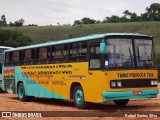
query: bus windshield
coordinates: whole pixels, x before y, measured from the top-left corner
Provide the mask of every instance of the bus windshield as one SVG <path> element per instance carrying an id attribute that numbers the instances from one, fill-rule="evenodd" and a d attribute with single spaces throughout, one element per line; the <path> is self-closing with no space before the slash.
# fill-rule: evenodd
<path id="1" fill-rule="evenodd" d="M 137 62 L 137 66 L 152 66 L 154 65 L 153 60 L 153 52 L 152 48 L 153 50 L 152 45 L 153 47 L 152 42 L 153 41 L 149 40 L 136 39 L 135 42 L 136 57 Z"/>
<path id="2" fill-rule="evenodd" d="M 132 39 L 120 39 L 116 38 L 118 39 L 108 39 L 106 42 L 107 47 L 106 51 L 105 64 L 105 68 L 120 67 L 128 68 L 131 67 L 135 67 L 134 57 L 135 59 L 136 57 L 136 65 L 139 66 L 154 66 L 153 59 L 152 41 L 150 40 L 136 39 L 134 40 L 134 44 L 133 46 L 133 44 Z M 133 47 L 134 45 L 135 46 L 135 56 L 133 53 Z"/>

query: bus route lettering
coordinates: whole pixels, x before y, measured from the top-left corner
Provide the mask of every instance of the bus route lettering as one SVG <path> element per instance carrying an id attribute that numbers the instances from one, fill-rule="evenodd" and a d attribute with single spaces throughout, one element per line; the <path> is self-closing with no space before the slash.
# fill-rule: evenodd
<path id="1" fill-rule="evenodd" d="M 117 73 L 118 78 L 135 78 L 140 77 L 138 78 L 150 77 L 148 78 L 154 77 L 154 74 L 152 73 Z"/>

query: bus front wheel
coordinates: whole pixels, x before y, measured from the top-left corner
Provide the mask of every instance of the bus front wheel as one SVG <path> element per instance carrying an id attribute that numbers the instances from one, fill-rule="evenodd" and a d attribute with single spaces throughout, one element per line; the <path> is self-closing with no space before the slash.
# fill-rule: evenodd
<path id="1" fill-rule="evenodd" d="M 87 104 L 84 99 L 84 93 L 81 87 L 82 86 L 77 86 L 74 88 L 73 97 L 74 103 L 77 108 L 81 109 L 85 109 L 87 105 Z"/>
<path id="2" fill-rule="evenodd" d="M 114 100 L 114 103 L 117 105 L 115 106 L 120 106 L 121 107 L 126 106 L 129 101 L 129 99 L 124 99 L 126 100 Z"/>

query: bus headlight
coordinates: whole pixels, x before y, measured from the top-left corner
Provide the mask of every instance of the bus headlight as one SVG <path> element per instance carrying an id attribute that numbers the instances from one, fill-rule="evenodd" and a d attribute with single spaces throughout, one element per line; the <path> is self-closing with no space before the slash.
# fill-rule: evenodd
<path id="1" fill-rule="evenodd" d="M 157 80 L 151 80 L 151 85 L 153 85 L 153 86 L 158 84 Z"/>
<path id="2" fill-rule="evenodd" d="M 154 82 L 155 85 L 158 85 L 158 81 L 156 79 Z"/>
<path id="3" fill-rule="evenodd" d="M 151 85 L 154 85 L 154 81 L 152 79 L 151 81 Z"/>
<path id="4" fill-rule="evenodd" d="M 116 82 L 111 81 L 113 82 L 111 82 L 111 87 L 116 87 Z"/>
<path id="5" fill-rule="evenodd" d="M 122 85 L 121 81 L 118 81 L 117 83 L 117 87 L 122 87 Z"/>

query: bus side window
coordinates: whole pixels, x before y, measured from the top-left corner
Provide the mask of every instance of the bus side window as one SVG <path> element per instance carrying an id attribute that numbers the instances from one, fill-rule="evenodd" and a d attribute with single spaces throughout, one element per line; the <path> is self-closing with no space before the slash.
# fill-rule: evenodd
<path id="1" fill-rule="evenodd" d="M 68 56 L 73 57 L 77 56 L 78 53 L 77 48 L 78 47 L 77 43 L 72 43 L 74 44 L 70 44 L 70 55 Z"/>
<path id="2" fill-rule="evenodd" d="M 35 50 L 29 49 L 27 50 L 25 50 L 24 53 L 24 64 L 32 64 L 33 60 L 32 62 L 33 55 L 32 55 L 34 51 Z"/>
<path id="3" fill-rule="evenodd" d="M 11 61 L 13 65 L 17 65 L 19 61 L 20 55 L 19 56 L 19 51 L 14 51 L 12 56 Z"/>
<path id="4" fill-rule="evenodd" d="M 55 46 L 52 46 L 51 49 L 51 58 L 54 58 L 55 56 Z"/>
<path id="5" fill-rule="evenodd" d="M 51 47 L 47 47 L 47 59 L 49 59 L 50 60 L 52 56 L 51 53 Z"/>
<path id="6" fill-rule="evenodd" d="M 43 47 L 41 48 L 37 48 L 36 51 L 36 57 L 37 55 L 36 59 L 38 60 L 38 63 L 49 63 L 48 56 L 48 47 Z"/>
<path id="7" fill-rule="evenodd" d="M 10 62 L 10 54 L 11 53 L 7 52 L 5 58 L 5 62 L 8 62 L 6 63 Z"/>
<path id="8" fill-rule="evenodd" d="M 24 60 L 26 61 L 31 60 L 31 50 L 25 50 Z"/>
<path id="9" fill-rule="evenodd" d="M 11 57 L 11 52 L 7 52 L 5 55 L 5 65 L 8 66 L 10 65 Z"/>
<path id="10" fill-rule="evenodd" d="M 19 65 L 23 65 L 24 56 L 23 58 L 24 51 L 20 50 L 22 51 L 19 51 Z"/>
<path id="11" fill-rule="evenodd" d="M 55 47 L 56 51 L 55 54 L 55 58 L 62 58 L 63 56 L 63 52 L 62 54 L 63 47 L 61 46 L 57 46 Z"/>
<path id="12" fill-rule="evenodd" d="M 85 61 L 86 60 L 87 48 L 87 42 L 80 42 L 82 43 L 78 43 L 78 54 L 77 59 L 78 57 L 77 61 Z"/>
<path id="13" fill-rule="evenodd" d="M 69 51 L 68 47 L 68 44 L 64 44 L 63 47 L 62 54 L 63 52 L 63 57 L 65 62 L 68 62 L 68 58 L 69 54 L 68 56 L 69 52 L 68 49 Z"/>
<path id="14" fill-rule="evenodd" d="M 73 43 L 69 45 L 69 61 L 77 61 L 78 51 L 77 47 L 78 49 L 78 44 L 77 43 Z"/>
<path id="15" fill-rule="evenodd" d="M 95 45 L 94 45 L 90 47 L 90 66 L 89 64 L 90 69 L 99 69 L 100 67 L 100 57 L 99 44 Z"/>
<path id="16" fill-rule="evenodd" d="M 39 48 L 39 54 L 38 59 L 47 59 L 47 47 L 42 47 L 44 48 Z"/>
<path id="17" fill-rule="evenodd" d="M 68 51 L 68 45 L 66 44 L 67 45 L 63 44 L 65 45 L 53 46 L 52 47 L 51 55 L 52 57 L 52 62 L 62 62 L 66 61 L 67 63 Z"/>

